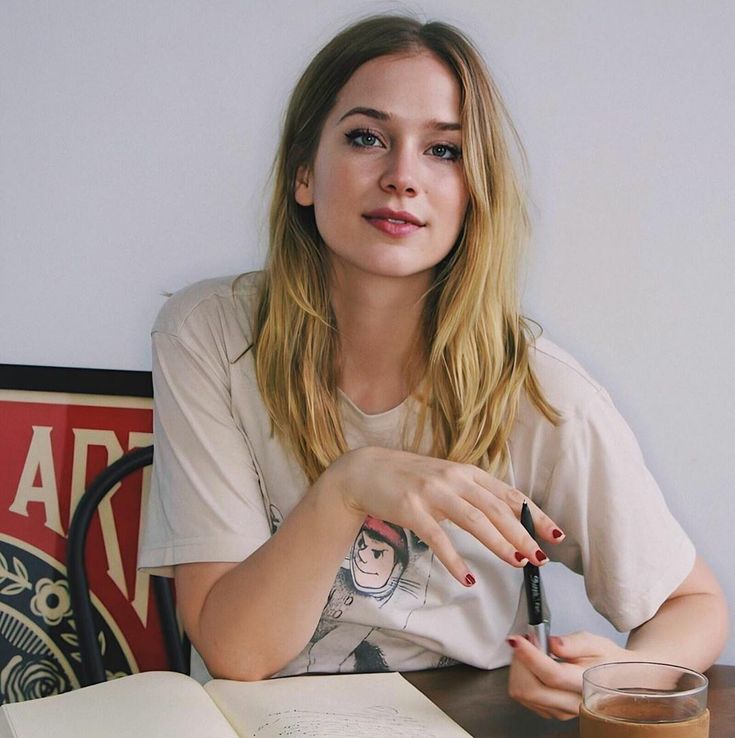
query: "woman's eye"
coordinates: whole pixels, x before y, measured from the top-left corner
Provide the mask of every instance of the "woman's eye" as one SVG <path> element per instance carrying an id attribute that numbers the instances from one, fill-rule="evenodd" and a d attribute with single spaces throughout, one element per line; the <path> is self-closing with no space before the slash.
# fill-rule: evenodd
<path id="1" fill-rule="evenodd" d="M 453 161 L 457 160 L 461 158 L 461 152 L 459 148 L 453 145 L 447 144 L 437 144 L 430 148 L 432 155 L 442 159 Z"/>
<path id="2" fill-rule="evenodd" d="M 358 129 L 345 134 L 347 138 L 353 146 L 360 148 L 365 148 L 374 147 L 381 144 L 379 137 L 374 133 L 368 130 L 362 129 Z"/>

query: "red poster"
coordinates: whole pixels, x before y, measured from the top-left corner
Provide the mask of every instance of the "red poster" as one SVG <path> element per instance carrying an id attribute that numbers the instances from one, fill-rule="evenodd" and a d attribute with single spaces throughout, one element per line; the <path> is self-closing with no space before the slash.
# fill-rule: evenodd
<path id="1" fill-rule="evenodd" d="M 146 373 L 85 370 L 44 369 L 49 385 L 59 385 L 53 372 L 63 373 L 65 384 L 81 390 L 89 378 L 112 380 L 115 394 L 98 394 L 100 381 L 90 382 L 96 393 L 0 388 L 0 702 L 13 702 L 63 692 L 79 686 L 81 671 L 74 616 L 71 610 L 65 562 L 66 537 L 72 512 L 84 489 L 98 473 L 128 450 L 152 444 L 152 398 L 122 394 L 127 374 L 139 379 Z M 135 569 L 143 497 L 147 494 L 151 467 L 130 476 L 103 501 L 89 531 L 86 560 L 99 641 L 108 677 L 168 667 L 149 579 Z M 7 364 L 0 373 L 3 387 L 9 387 Z M 13 377 L 18 378 L 18 369 L 41 369 L 14 367 Z"/>

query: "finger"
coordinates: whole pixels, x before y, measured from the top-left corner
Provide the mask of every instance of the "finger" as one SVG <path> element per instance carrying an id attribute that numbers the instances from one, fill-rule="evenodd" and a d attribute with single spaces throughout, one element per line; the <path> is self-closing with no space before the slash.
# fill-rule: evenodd
<path id="1" fill-rule="evenodd" d="M 554 719 L 554 715 L 550 711 L 528 702 L 522 699 L 515 700 L 528 709 L 539 715 L 541 717 L 547 720 Z"/>
<path id="2" fill-rule="evenodd" d="M 563 541 L 565 536 L 563 530 L 530 499 L 519 490 L 510 486 L 492 476 L 480 468 L 475 467 L 474 478 L 476 482 L 502 500 L 513 510 L 515 518 L 519 520 L 523 502 L 527 502 L 530 508 L 534 524 L 536 535 L 544 540 L 555 543 Z"/>
<path id="3" fill-rule="evenodd" d="M 561 708 L 545 708 L 532 703 L 526 703 L 522 700 L 517 700 L 526 707 L 542 717 L 549 720 L 552 719 L 563 721 L 570 720 L 578 716 L 578 709 L 573 713 Z"/>
<path id="4" fill-rule="evenodd" d="M 549 719 L 553 716 L 545 709 L 533 703 L 527 699 L 529 691 L 538 687 L 539 683 L 535 676 L 527 670 L 525 666 L 515 659 L 511 661 L 510 672 L 508 682 L 508 692 L 509 696 L 520 704 L 544 718 Z"/>
<path id="5" fill-rule="evenodd" d="M 420 511 L 415 517 L 416 522 L 413 527 L 414 531 L 427 545 L 455 579 L 465 586 L 472 586 L 475 582 L 475 578 L 464 559 L 458 554 L 446 533 L 431 515 Z"/>
<path id="6" fill-rule="evenodd" d="M 517 544 L 512 543 L 503 536 L 486 512 L 460 496 L 452 495 L 443 501 L 441 511 L 449 520 L 470 533 L 497 556 L 511 565 L 519 568 L 524 566 L 528 561 L 527 553 L 521 553 Z M 538 547 L 532 540 L 531 548 L 534 552 Z M 479 505 L 484 503 L 478 499 Z M 529 548 L 525 544 L 522 548 Z"/>
<path id="7" fill-rule="evenodd" d="M 523 705 L 544 717 L 565 720 L 571 719 L 578 714 L 581 698 L 578 694 L 548 687 L 542 683 L 537 683 L 526 687 L 522 694 L 509 690 L 510 696 Z"/>
<path id="8" fill-rule="evenodd" d="M 487 494 L 488 489 L 477 484 L 471 487 L 467 487 L 463 494 L 466 501 L 481 511 L 492 524 L 497 532 L 506 543 L 504 554 L 500 557 L 511 562 L 511 557 L 522 566 L 526 563 L 515 556 L 516 552 L 520 552 L 524 558 L 537 566 L 542 566 L 548 561 L 548 557 L 531 535 L 524 528 L 514 510 L 507 501 L 493 494 Z M 521 492 L 507 488 L 522 497 Z"/>
<path id="9" fill-rule="evenodd" d="M 566 661 L 572 661 L 584 658 L 592 658 L 606 655 L 619 648 L 616 644 L 609 639 L 586 631 L 579 631 L 574 633 L 561 636 L 551 636 L 549 640 L 550 649 L 553 654 Z"/>
<path id="10" fill-rule="evenodd" d="M 559 525 L 558 525 L 537 505 L 529 498 L 525 498 L 530 509 L 534 525 L 535 533 L 537 537 L 552 543 L 559 543 L 564 540 L 565 534 Z"/>
<path id="11" fill-rule="evenodd" d="M 508 688 L 510 696 L 525 706 L 544 717 L 565 720 L 572 718 L 578 713 L 579 705 L 581 699 L 578 693 L 550 686 L 542 681 L 521 659 L 519 655 L 519 646 L 514 654 Z M 510 638 L 517 641 L 523 640 L 521 636 L 514 636 Z"/>
<path id="12" fill-rule="evenodd" d="M 508 638 L 508 642 L 514 649 L 514 658 L 519 660 L 545 687 L 566 692 L 581 694 L 582 688 L 582 667 L 568 663 L 556 661 L 521 636 L 515 635 Z"/>
<path id="13" fill-rule="evenodd" d="M 569 721 L 579 716 L 579 706 L 582 700 L 578 698 L 575 701 L 575 706 L 573 712 L 566 709 L 558 708 L 553 708 L 548 711 L 552 718 L 561 721 Z"/>

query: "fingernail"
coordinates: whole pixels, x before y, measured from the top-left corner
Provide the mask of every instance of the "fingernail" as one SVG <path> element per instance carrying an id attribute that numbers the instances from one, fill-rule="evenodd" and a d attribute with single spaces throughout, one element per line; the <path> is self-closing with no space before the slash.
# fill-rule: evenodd
<path id="1" fill-rule="evenodd" d="M 474 577 L 471 573 L 467 573 L 465 577 L 465 581 L 467 585 L 467 586 L 471 586 L 475 584 L 476 582 L 475 578 Z"/>
<path id="2" fill-rule="evenodd" d="M 550 639 L 554 641 L 558 646 L 564 646 L 564 642 L 562 638 L 557 636 L 550 636 Z"/>
<path id="3" fill-rule="evenodd" d="M 527 561 L 527 557 L 526 557 L 521 553 L 517 551 L 514 554 L 516 560 L 520 563 Z"/>
<path id="4" fill-rule="evenodd" d="M 507 638 L 507 642 L 511 647 L 515 649 L 518 645 L 517 641 L 513 638 Z"/>
<path id="5" fill-rule="evenodd" d="M 546 554 L 541 550 L 540 549 L 536 551 L 536 557 L 539 562 L 543 562 L 544 561 L 548 558 Z"/>
<path id="6" fill-rule="evenodd" d="M 564 536 L 563 532 L 557 528 L 556 528 L 552 531 L 552 535 L 554 539 L 558 539 Z"/>

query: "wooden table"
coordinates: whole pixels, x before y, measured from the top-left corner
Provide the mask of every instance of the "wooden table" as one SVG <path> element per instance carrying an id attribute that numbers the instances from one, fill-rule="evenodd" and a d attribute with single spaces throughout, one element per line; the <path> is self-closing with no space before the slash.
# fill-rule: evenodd
<path id="1" fill-rule="evenodd" d="M 578 738 L 578 723 L 576 719 L 568 722 L 549 721 L 537 716 L 509 698 L 507 694 L 508 667 L 487 672 L 463 665 L 439 670 L 403 673 L 404 677 L 417 687 L 475 738 Z M 709 679 L 709 707 L 711 714 L 710 738 L 735 738 L 735 666 L 716 666 L 705 672 Z"/>

